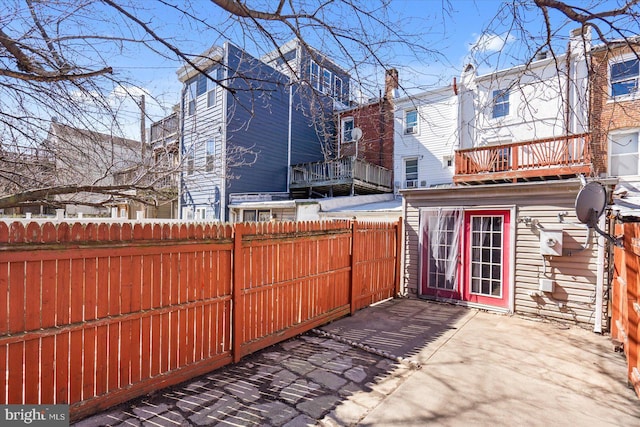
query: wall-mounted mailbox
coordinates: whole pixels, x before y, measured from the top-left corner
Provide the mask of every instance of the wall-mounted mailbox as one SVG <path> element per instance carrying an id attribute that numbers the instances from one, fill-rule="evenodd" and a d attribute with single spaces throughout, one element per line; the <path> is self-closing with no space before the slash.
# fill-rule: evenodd
<path id="1" fill-rule="evenodd" d="M 563 240 L 563 230 L 551 230 L 545 229 L 540 231 L 540 244 L 541 254 L 544 256 L 562 256 Z"/>

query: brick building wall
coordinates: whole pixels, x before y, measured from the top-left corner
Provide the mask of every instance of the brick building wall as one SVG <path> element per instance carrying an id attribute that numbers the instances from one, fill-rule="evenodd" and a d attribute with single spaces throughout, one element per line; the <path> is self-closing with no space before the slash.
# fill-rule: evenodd
<path id="1" fill-rule="evenodd" d="M 626 44 L 617 46 L 611 46 L 607 48 L 595 49 L 591 52 L 591 76 L 590 80 L 591 94 L 590 116 L 591 130 L 591 145 L 593 160 L 593 172 L 595 176 L 600 176 L 600 174 L 607 173 L 608 159 L 608 143 L 607 136 L 609 132 L 619 129 L 640 127 L 640 97 L 632 95 L 625 97 L 619 97 L 615 100 L 610 96 L 609 77 L 609 62 L 625 55 L 633 53 L 632 47 Z M 640 46 L 635 44 L 636 53 Z"/>
<path id="2" fill-rule="evenodd" d="M 392 69 L 387 71 L 386 75 L 384 96 L 376 102 L 369 103 L 338 114 L 336 127 L 339 131 L 338 140 L 341 156 L 355 156 L 359 159 L 393 170 L 393 136 L 394 127 L 393 94 L 398 85 L 398 75 L 396 70 Z M 342 120 L 353 117 L 354 127 L 362 129 L 362 137 L 357 143 L 353 142 L 343 143 L 340 135 Z"/>

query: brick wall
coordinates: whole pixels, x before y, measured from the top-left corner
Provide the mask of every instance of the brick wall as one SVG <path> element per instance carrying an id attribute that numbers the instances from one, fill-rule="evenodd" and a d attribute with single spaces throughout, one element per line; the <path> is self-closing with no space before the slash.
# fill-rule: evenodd
<path id="1" fill-rule="evenodd" d="M 607 136 L 610 131 L 640 126 L 640 99 L 620 99 L 613 101 L 609 95 L 609 61 L 633 51 L 628 45 L 623 46 L 615 46 L 607 50 L 596 50 L 592 52 L 591 74 L 591 108 L 590 117 L 592 138 L 591 143 L 593 158 L 594 173 L 597 177 L 602 173 L 606 173 L 608 162 Z"/>
<path id="2" fill-rule="evenodd" d="M 398 87 L 398 72 L 394 69 L 388 69 L 385 75 L 385 89 L 384 94 L 378 101 L 363 105 L 337 115 L 337 128 L 340 134 L 342 118 L 354 117 L 354 126 L 362 130 L 363 135 L 356 148 L 356 143 L 341 144 L 340 155 L 345 156 L 354 156 L 358 158 L 393 171 L 394 116 L 393 103 L 394 92 Z"/>
<path id="3" fill-rule="evenodd" d="M 384 99 L 377 102 L 365 105 L 343 113 L 339 115 L 338 122 L 347 117 L 354 117 L 354 127 L 359 127 L 362 131 L 362 137 L 358 143 L 357 152 L 357 157 L 368 162 L 393 170 L 393 111 L 391 103 Z M 341 155 L 346 156 L 352 156 L 356 155 L 356 148 L 355 143 L 347 143 L 341 145 Z"/>

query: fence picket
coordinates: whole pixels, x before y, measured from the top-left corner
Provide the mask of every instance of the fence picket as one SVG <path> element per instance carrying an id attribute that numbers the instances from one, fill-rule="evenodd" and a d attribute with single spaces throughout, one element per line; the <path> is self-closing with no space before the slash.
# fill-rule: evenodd
<path id="1" fill-rule="evenodd" d="M 25 355 L 24 364 L 25 373 L 24 378 L 24 385 L 25 391 L 24 402 L 28 404 L 39 404 L 39 394 L 40 376 L 39 367 L 40 339 L 32 339 L 25 342 L 24 351 Z"/>

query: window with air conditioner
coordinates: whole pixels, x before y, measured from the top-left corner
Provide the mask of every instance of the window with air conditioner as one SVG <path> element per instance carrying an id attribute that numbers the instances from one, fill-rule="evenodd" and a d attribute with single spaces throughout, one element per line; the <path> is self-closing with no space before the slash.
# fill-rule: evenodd
<path id="1" fill-rule="evenodd" d="M 418 187 L 418 158 L 411 158 L 409 159 L 405 159 L 405 188 L 414 188 Z"/>
<path id="2" fill-rule="evenodd" d="M 418 114 L 416 109 L 413 109 L 405 111 L 405 134 L 416 134 L 418 131 Z"/>

